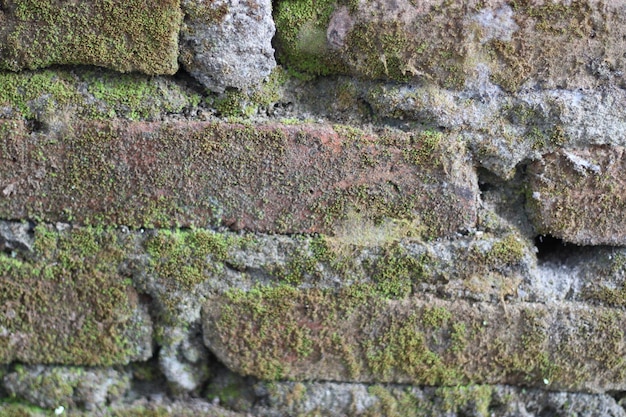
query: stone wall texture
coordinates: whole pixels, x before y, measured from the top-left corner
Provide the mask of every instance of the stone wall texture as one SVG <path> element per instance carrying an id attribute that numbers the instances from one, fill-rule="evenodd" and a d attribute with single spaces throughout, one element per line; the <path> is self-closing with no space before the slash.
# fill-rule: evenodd
<path id="1" fill-rule="evenodd" d="M 487 417 L 626 416 L 626 1 L 566 0 L 181 0 L 0 0 L 0 417 L 34 417 L 55 415 L 116 417 L 211 416 L 393 416 Z"/>

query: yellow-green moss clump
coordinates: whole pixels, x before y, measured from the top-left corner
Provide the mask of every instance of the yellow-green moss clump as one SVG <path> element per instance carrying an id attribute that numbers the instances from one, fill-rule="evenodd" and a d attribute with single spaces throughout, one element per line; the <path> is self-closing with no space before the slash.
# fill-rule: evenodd
<path id="1" fill-rule="evenodd" d="M 367 391 L 378 399 L 378 404 L 374 405 L 367 413 L 367 417 L 423 417 L 442 414 L 442 412 L 460 414 L 471 409 L 473 416 L 486 417 L 490 415 L 489 406 L 492 400 L 493 390 L 492 386 L 475 385 L 452 387 L 441 387 L 436 390 L 433 395 L 417 395 L 413 394 L 411 389 L 390 388 L 382 385 L 371 385 Z"/>
<path id="2" fill-rule="evenodd" d="M 14 72 L 0 71 L 0 117 L 35 120 L 45 123 L 68 123 L 72 117 L 101 120 L 113 118 L 123 118 L 133 120 L 149 120 L 163 116 L 169 113 L 178 113 L 189 107 L 197 106 L 201 98 L 198 94 L 187 90 L 166 77 L 152 77 L 136 74 L 121 74 L 110 71 L 90 68 L 79 68 L 69 71 L 63 69 Z"/>
<path id="3" fill-rule="evenodd" d="M 59 3 L 51 0 L 8 0 L 3 3 L 0 33 L 0 68 L 15 71 L 40 68 L 56 64 L 76 65 L 85 64 L 106 67 L 122 72 L 138 71 L 148 74 L 174 74 L 178 68 L 178 35 L 182 15 L 178 0 L 141 0 L 119 1 L 102 0 Z"/>
<path id="4" fill-rule="evenodd" d="M 0 363 L 22 362 L 32 364 L 111 365 L 147 358 L 151 352 L 151 322 L 139 305 L 138 297 L 129 280 L 117 270 L 124 253 L 125 242 L 117 234 L 94 228 L 77 229 L 60 233 L 44 226 L 38 226 L 35 230 L 35 256 L 26 258 L 14 257 L 9 254 L 0 254 L 0 326 L 3 330 L 0 337 Z"/>
<path id="5" fill-rule="evenodd" d="M 148 290 L 155 299 L 155 303 L 159 305 L 159 324 L 169 326 L 183 325 L 188 322 L 189 318 L 185 316 L 186 309 L 191 304 L 199 302 L 193 298 L 200 296 L 196 288 L 207 280 L 213 279 L 221 273 L 224 267 L 223 263 L 227 258 L 228 252 L 232 247 L 252 244 L 252 239 L 248 237 L 241 237 L 230 234 L 218 233 L 208 230 L 196 229 L 192 230 L 174 232 L 165 230 L 156 232 L 144 241 L 143 246 L 150 257 L 149 261 L 146 266 L 145 274 L 154 281 L 155 285 L 146 284 L 151 288 L 157 288 L 157 290 Z"/>
<path id="6" fill-rule="evenodd" d="M 267 112 L 271 106 L 279 101 L 282 97 L 282 90 L 289 77 L 288 73 L 281 67 L 276 67 L 265 82 L 255 88 L 244 91 L 236 90 L 229 90 L 220 95 L 208 98 L 207 100 L 217 111 L 220 116 L 227 117 L 238 117 L 245 118 L 253 116 L 262 111 Z"/>

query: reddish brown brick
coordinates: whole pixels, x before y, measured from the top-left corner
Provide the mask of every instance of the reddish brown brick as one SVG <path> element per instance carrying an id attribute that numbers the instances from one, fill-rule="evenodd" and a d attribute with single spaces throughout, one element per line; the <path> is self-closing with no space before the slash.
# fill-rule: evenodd
<path id="1" fill-rule="evenodd" d="M 173 123 L 84 122 L 73 125 L 53 139 L 48 135 L 29 133 L 20 122 L 8 121 L 2 124 L 0 140 L 0 217 L 84 223 L 122 224 L 134 227 L 161 227 L 224 224 L 235 229 L 285 233 L 316 232 L 330 233 L 345 216 L 355 212 L 364 218 L 418 219 L 429 237 L 449 235 L 458 230 L 474 227 L 476 221 L 477 185 L 476 176 L 462 144 L 455 137 L 434 133 L 411 134 L 386 131 L 376 135 L 343 126 L 266 124 L 258 125 L 195 122 Z"/>

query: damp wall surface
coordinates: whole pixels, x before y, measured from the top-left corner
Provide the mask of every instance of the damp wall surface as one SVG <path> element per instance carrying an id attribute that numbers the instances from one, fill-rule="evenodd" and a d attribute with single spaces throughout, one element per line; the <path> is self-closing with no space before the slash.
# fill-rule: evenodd
<path id="1" fill-rule="evenodd" d="M 96 0 L 92 1 L 6 0 L 0 3 L 0 415 L 10 417 L 67 416 L 625 416 L 626 378 L 626 90 L 626 2 L 621 1 L 263 0 Z"/>

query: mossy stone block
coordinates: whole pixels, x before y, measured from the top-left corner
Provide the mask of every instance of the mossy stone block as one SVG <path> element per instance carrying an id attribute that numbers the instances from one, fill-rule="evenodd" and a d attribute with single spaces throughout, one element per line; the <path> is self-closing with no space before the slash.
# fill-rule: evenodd
<path id="1" fill-rule="evenodd" d="M 152 323 L 145 306 L 140 304 L 138 295 L 130 281 L 117 271 L 123 255 L 125 243 L 114 234 L 91 228 L 71 230 L 60 233 L 51 227 L 39 226 L 35 230 L 35 250 L 27 255 L 22 253 L 0 253 L 0 363 L 20 362 L 26 364 L 60 364 L 94 366 L 125 364 L 135 360 L 145 360 L 152 355 Z"/>
<path id="2" fill-rule="evenodd" d="M 278 2 L 275 12 L 277 31 L 276 42 L 279 61 L 289 69 L 314 75 L 347 74 L 369 79 L 386 79 L 395 81 L 432 83 L 448 89 L 472 89 L 486 78 L 503 89 L 512 92 L 539 84 L 544 88 L 587 88 L 614 83 L 623 84 L 622 75 L 626 62 L 623 55 L 624 15 L 621 3 L 588 0 L 573 2 L 546 2 L 537 0 L 437 1 L 422 2 L 406 0 L 392 2 L 384 0 L 361 1 L 345 0 L 286 0 Z"/>
<path id="3" fill-rule="evenodd" d="M 381 297 L 368 285 L 348 286 L 339 290 L 299 289 L 285 285 L 274 287 L 258 287 L 248 291 L 236 290 L 207 300 L 203 319 L 205 343 L 223 363 L 235 372 L 268 380 L 371 382 L 443 386 L 455 386 L 477 383 L 531 386 L 560 390 L 601 392 L 626 388 L 626 373 L 623 366 L 626 342 L 622 326 L 625 316 L 623 310 L 568 303 L 476 303 L 460 300 L 448 301 L 417 295 L 400 300 L 390 300 Z"/>
<path id="4" fill-rule="evenodd" d="M 178 36 L 182 15 L 178 0 L 133 0 L 129 1 L 107 0 L 80 1 L 38 0 L 6 0 L 0 6 L 0 68 L 16 71 L 27 69 L 35 69 L 57 64 L 68 65 L 95 65 L 109 68 L 122 72 L 138 71 L 148 74 L 174 74 L 178 68 Z"/>
<path id="5" fill-rule="evenodd" d="M 0 160 L 0 191 L 5 195 L 0 201 L 0 218 L 34 218 L 52 222 L 57 221 L 147 227 L 226 225 L 234 229 L 281 233 L 332 232 L 354 211 L 367 220 L 404 219 L 421 224 L 427 238 L 444 236 L 475 226 L 478 196 L 476 175 L 462 143 L 457 136 L 432 131 L 409 133 L 387 130 L 376 134 L 345 126 L 265 124 L 251 125 L 199 122 L 160 123 L 86 122 L 69 123 L 60 135 L 52 140 L 44 134 L 28 131 L 23 123 L 14 121 L 0 122 Z"/>
<path id="6" fill-rule="evenodd" d="M 593 146 L 586 149 L 576 150 L 562 150 L 546 155 L 540 160 L 530 165 L 528 171 L 530 181 L 529 194 L 527 198 L 527 208 L 539 232 L 560 238 L 567 242 L 583 245 L 626 245 L 626 179 L 624 175 L 626 164 L 625 148 L 618 146 Z"/>

